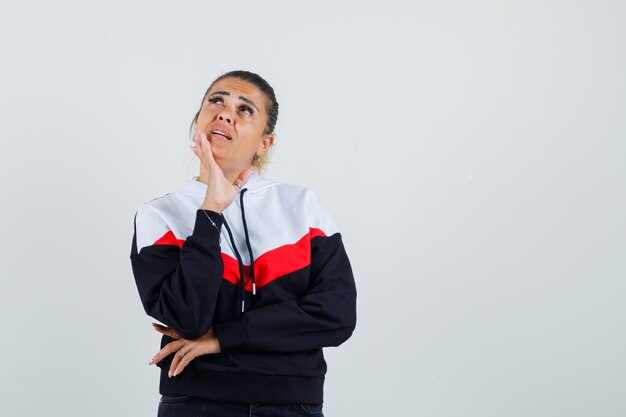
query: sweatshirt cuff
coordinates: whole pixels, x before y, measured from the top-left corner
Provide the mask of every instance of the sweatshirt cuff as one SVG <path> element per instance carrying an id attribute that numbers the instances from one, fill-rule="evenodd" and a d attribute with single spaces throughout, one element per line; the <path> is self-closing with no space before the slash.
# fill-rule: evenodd
<path id="1" fill-rule="evenodd" d="M 228 352 L 240 350 L 244 350 L 247 339 L 246 327 L 245 322 L 246 318 L 245 314 L 238 318 L 220 323 L 214 324 L 214 331 L 219 343 L 221 352 Z"/>
<path id="2" fill-rule="evenodd" d="M 210 210 L 198 209 L 196 215 L 194 229 L 192 233 L 193 236 L 206 238 L 219 237 L 223 220 L 221 214 Z"/>

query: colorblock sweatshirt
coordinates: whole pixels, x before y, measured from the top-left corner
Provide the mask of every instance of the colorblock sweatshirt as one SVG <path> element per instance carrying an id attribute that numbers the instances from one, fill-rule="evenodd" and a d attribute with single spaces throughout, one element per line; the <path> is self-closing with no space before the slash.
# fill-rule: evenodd
<path id="1" fill-rule="evenodd" d="M 352 334 L 356 325 L 356 287 L 351 267 L 337 225 L 311 189 L 280 183 L 253 173 L 233 203 L 221 214 L 201 208 L 208 185 L 191 178 L 176 190 L 142 204 L 136 211 L 130 260 L 141 303 L 147 314 L 172 329 L 183 338 L 194 339 L 203 335 L 213 328 L 221 349 L 220 353 L 202 355 L 193 359 L 179 375 L 169 378 L 168 372 L 174 353 L 159 362 L 161 394 L 188 395 L 209 400 L 252 403 L 323 403 L 323 383 L 327 369 L 322 348 L 342 345 Z M 175 339 L 162 335 L 160 349 Z"/>

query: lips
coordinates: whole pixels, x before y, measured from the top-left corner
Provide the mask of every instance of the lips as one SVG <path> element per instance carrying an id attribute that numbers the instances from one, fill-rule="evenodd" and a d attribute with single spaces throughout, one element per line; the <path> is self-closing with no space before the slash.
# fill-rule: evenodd
<path id="1" fill-rule="evenodd" d="M 218 132 L 209 132 L 213 135 L 221 136 L 229 140 L 231 140 L 231 138 L 229 138 L 229 137 Z"/>
<path id="2" fill-rule="evenodd" d="M 213 125 L 215 126 L 211 126 L 208 130 L 209 134 L 216 136 L 220 136 L 228 140 L 232 140 L 233 135 L 229 128 L 223 125 Z"/>

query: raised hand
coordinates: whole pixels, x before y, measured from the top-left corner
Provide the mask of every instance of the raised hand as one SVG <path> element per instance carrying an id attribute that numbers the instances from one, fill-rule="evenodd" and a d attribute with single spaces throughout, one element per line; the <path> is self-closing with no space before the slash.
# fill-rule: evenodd
<path id="1" fill-rule="evenodd" d="M 234 183 L 229 181 L 225 176 L 220 166 L 215 160 L 212 152 L 211 145 L 205 133 L 198 131 L 194 137 L 194 143 L 190 146 L 193 151 L 198 157 L 207 170 L 208 176 L 208 184 L 206 196 L 201 208 L 214 211 L 220 213 L 231 204 L 236 197 L 240 190 L 247 181 L 252 173 L 251 166 L 240 173 Z"/>

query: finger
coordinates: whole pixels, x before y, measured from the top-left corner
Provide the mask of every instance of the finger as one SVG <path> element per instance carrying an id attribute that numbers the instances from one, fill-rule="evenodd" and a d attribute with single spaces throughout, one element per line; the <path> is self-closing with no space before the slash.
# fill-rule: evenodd
<path id="1" fill-rule="evenodd" d="M 169 343 L 165 346 L 155 355 L 151 361 L 151 364 L 158 364 L 161 360 L 177 350 L 184 345 L 184 338 L 183 340 L 179 340 Z"/>
<path id="2" fill-rule="evenodd" d="M 174 372 L 182 359 L 184 358 L 179 355 L 181 351 L 185 352 L 185 357 L 187 353 L 187 351 L 191 348 L 186 345 L 184 345 L 180 347 L 180 348 L 176 350 L 174 358 L 172 360 L 169 371 L 168 370 L 168 375 L 170 378 L 174 376 Z"/>
<path id="3" fill-rule="evenodd" d="M 185 353 L 184 357 L 181 358 L 172 375 L 176 376 L 181 373 L 190 362 L 198 356 L 197 354 L 197 350 L 192 347 L 189 351 Z"/>
<path id="4" fill-rule="evenodd" d="M 181 337 L 175 331 L 170 328 L 154 323 L 152 323 L 153 327 L 156 331 L 169 337 L 171 337 L 175 339 L 179 339 Z"/>
<path id="5" fill-rule="evenodd" d="M 197 155 L 199 156 L 198 153 L 200 149 L 199 144 L 199 134 L 196 132 L 193 137 L 192 139 L 192 143 L 190 145 L 191 150 Z"/>
<path id="6" fill-rule="evenodd" d="M 182 337 L 175 332 L 175 331 L 170 328 L 156 323 L 152 323 L 153 326 L 155 330 L 170 337 L 177 339 L 178 339 Z"/>
<path id="7" fill-rule="evenodd" d="M 204 157 L 206 160 L 207 167 L 212 167 L 216 163 L 212 151 L 211 144 L 208 139 L 204 132 L 199 132 L 201 147 Z"/>
<path id="8" fill-rule="evenodd" d="M 170 367 L 168 371 L 168 377 L 171 378 L 174 371 L 180 360 L 179 351 L 177 350 L 174 354 L 174 356 L 171 362 Z"/>
<path id="9" fill-rule="evenodd" d="M 206 159 L 205 152 L 205 148 L 203 140 L 200 134 L 200 132 L 196 132 L 193 138 L 194 142 L 190 146 L 192 150 L 197 157 L 205 168 L 208 168 L 209 163 Z"/>
<path id="10" fill-rule="evenodd" d="M 205 134 L 201 132 L 195 132 L 193 139 L 193 143 L 189 146 L 192 150 L 200 160 L 205 167 L 210 166 L 211 161 L 207 157 L 207 149 L 211 150 L 210 146 L 211 146 L 209 141 Z"/>
<path id="11" fill-rule="evenodd" d="M 155 364 L 156 364 L 176 350 L 182 345 L 182 341 L 174 341 L 176 342 L 171 342 L 169 343 L 158 352 L 153 358 L 151 362 Z"/>

